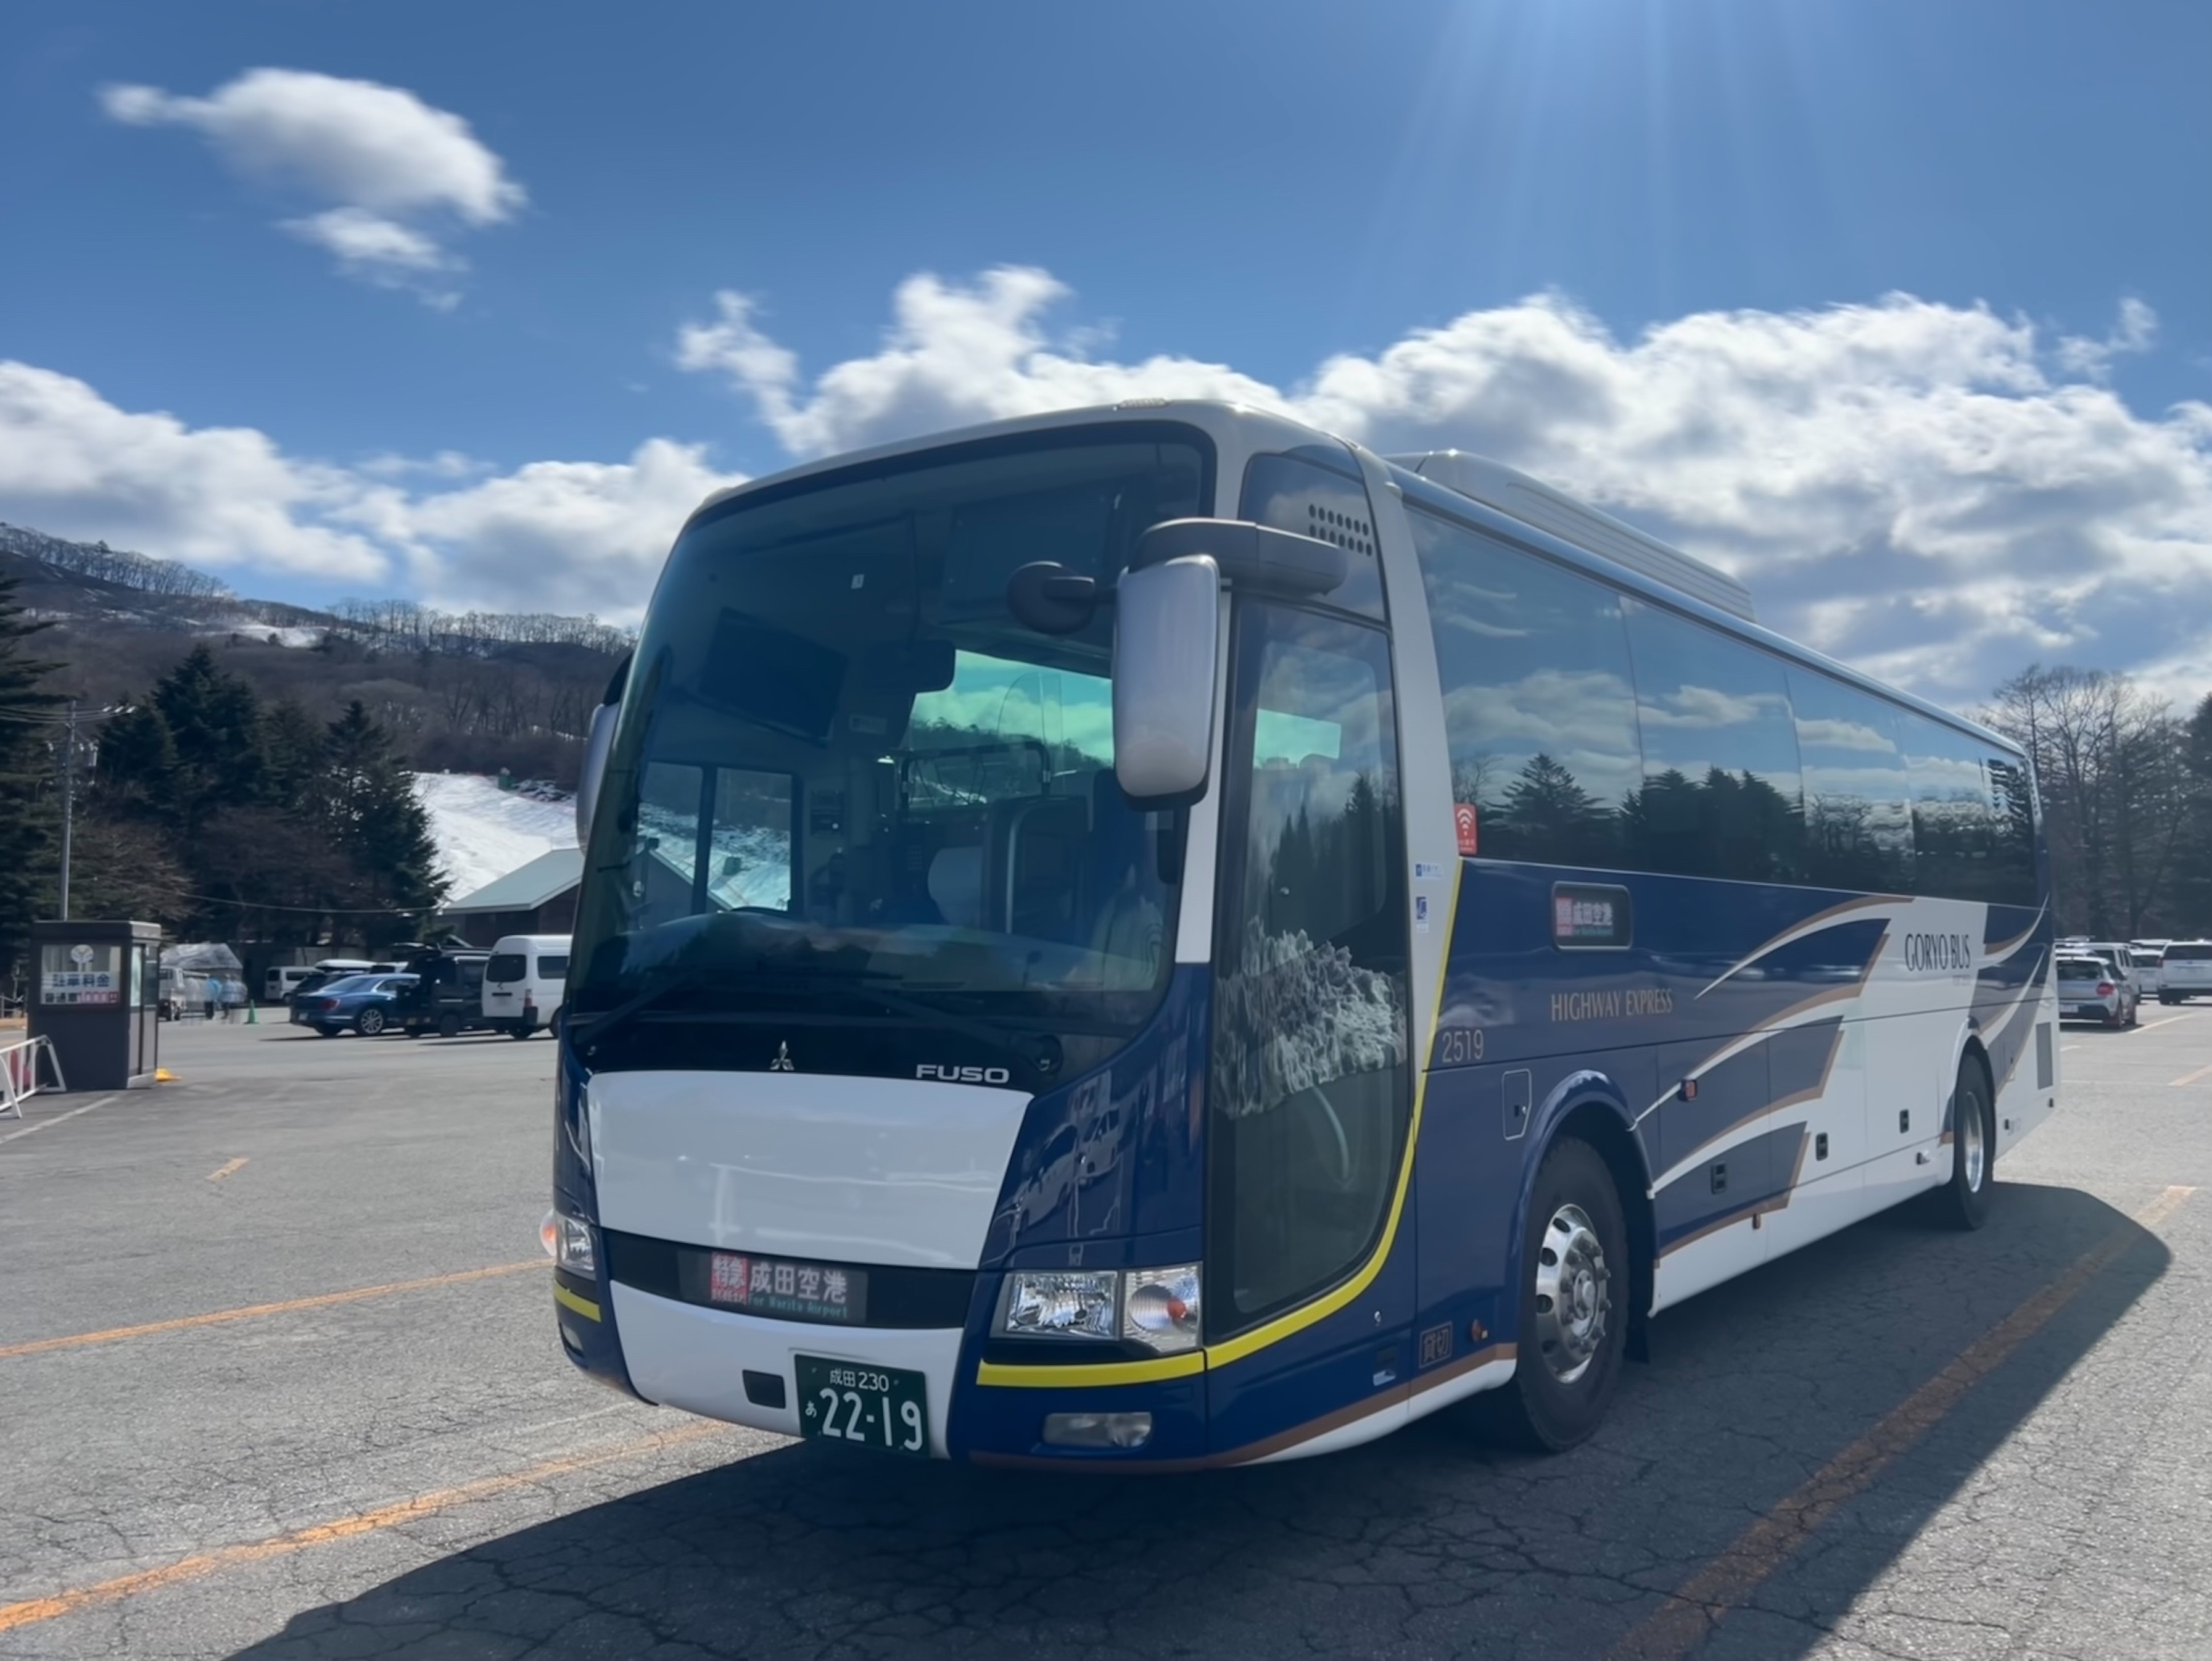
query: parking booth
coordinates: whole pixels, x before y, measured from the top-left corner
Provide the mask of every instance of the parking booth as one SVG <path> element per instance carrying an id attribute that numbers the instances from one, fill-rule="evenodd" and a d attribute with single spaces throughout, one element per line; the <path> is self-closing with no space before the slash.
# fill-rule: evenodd
<path id="1" fill-rule="evenodd" d="M 159 924 L 133 921 L 39 921 L 32 925 L 31 941 L 36 972 L 27 1006 L 29 1036 L 48 1039 L 71 1092 L 115 1090 L 151 1085 L 157 1068 Z"/>

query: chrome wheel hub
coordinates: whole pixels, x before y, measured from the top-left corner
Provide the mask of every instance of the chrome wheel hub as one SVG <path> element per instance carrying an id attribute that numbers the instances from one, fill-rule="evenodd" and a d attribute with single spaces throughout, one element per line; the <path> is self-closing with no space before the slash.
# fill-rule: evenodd
<path id="1" fill-rule="evenodd" d="M 1540 1354 L 1551 1374 L 1562 1384 L 1573 1384 L 1588 1370 L 1603 1342 L 1609 1308 L 1609 1269 L 1594 1227 L 1583 1208 L 1569 1203 L 1556 1209 L 1539 1238 L 1535 1271 L 1535 1338 Z"/>
<path id="2" fill-rule="evenodd" d="M 1957 1127 L 1959 1156 L 1964 1168 L 1966 1185 L 1969 1192 L 1979 1192 L 1984 1183 L 1987 1162 L 1984 1116 L 1979 1103 L 1970 1099 L 1967 1104 L 1971 1110 L 1961 1116 Z"/>

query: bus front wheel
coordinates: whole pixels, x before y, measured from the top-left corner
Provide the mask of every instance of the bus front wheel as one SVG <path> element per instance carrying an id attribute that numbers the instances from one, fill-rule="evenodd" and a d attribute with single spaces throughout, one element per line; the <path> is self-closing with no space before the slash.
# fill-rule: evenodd
<path id="1" fill-rule="evenodd" d="M 1547 1153 L 1532 1194 L 1522 1251 L 1518 1358 L 1514 1377 L 1506 1385 L 1473 1399 L 1497 1437 L 1535 1451 L 1562 1451 L 1587 1439 L 1601 1423 L 1618 1388 L 1629 1316 L 1632 1279 L 1625 1219 L 1611 1171 L 1595 1147 L 1571 1136 L 1559 1141 Z"/>

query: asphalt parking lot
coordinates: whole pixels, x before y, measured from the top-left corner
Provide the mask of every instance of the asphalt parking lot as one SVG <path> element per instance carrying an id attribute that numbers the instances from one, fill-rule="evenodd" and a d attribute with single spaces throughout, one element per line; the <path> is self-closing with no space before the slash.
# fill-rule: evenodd
<path id="1" fill-rule="evenodd" d="M 560 1354 L 535 1227 L 547 1202 L 551 1042 L 316 1039 L 279 1025 L 163 1029 L 174 1085 L 111 1098 L 45 1098 L 0 1133 L 0 1656 L 1288 1656 L 2203 1658 L 2212 1650 L 2212 1007 L 2148 1009 L 2137 1031 L 2066 1031 L 2060 1111 L 2000 1169 L 1996 1217 L 1972 1237 L 1932 1232 L 1905 1214 L 1877 1219 L 1664 1315 L 1610 1425 L 1591 1445 L 1548 1461 L 1486 1451 L 1447 1421 L 1335 1457 L 1206 1475 L 1117 1482 L 985 1474 L 795 1444 L 625 1402 L 576 1376 Z"/>

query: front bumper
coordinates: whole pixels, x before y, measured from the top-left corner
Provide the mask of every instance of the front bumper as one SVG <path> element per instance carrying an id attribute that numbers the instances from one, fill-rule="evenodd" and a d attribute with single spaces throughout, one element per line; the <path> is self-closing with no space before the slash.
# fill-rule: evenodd
<path id="1" fill-rule="evenodd" d="M 799 1434 L 794 1358 L 801 1354 L 917 1372 L 925 1376 L 931 1452 L 940 1458 L 948 1452 L 948 1419 L 963 1333 L 959 1329 L 857 1329 L 768 1319 L 681 1303 L 615 1283 L 611 1297 L 627 1370 L 634 1389 L 648 1400 L 700 1415 L 790 1436 Z M 750 1399 L 744 1376 L 748 1372 L 781 1381 L 782 1407 L 763 1405 Z"/>

